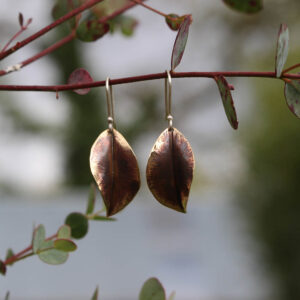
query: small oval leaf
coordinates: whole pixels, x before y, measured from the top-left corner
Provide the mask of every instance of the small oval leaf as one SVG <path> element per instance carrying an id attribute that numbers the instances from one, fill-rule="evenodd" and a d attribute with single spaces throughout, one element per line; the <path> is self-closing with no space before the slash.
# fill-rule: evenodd
<path id="1" fill-rule="evenodd" d="M 107 23 L 102 23 L 100 20 L 92 18 L 94 19 L 89 19 L 81 22 L 76 31 L 76 37 L 80 40 L 84 42 L 92 42 L 97 40 L 106 34 L 109 30 L 109 24 Z"/>
<path id="2" fill-rule="evenodd" d="M 82 68 L 81 68 L 74 70 L 69 77 L 68 82 L 68 84 L 76 84 L 91 83 L 93 82 L 93 78 L 91 76 L 88 71 Z M 82 89 L 77 89 L 73 91 L 80 95 L 84 95 L 88 93 L 90 90 L 90 88 L 86 88 Z"/>
<path id="3" fill-rule="evenodd" d="M 176 31 L 180 28 L 180 26 L 184 20 L 185 16 L 180 16 L 176 14 L 168 14 L 165 18 L 165 20 L 170 29 Z"/>
<path id="4" fill-rule="evenodd" d="M 38 253 L 38 257 L 44 262 L 51 265 L 56 265 L 63 264 L 68 258 L 69 253 L 55 249 L 50 249 L 48 248 L 53 248 L 54 244 L 54 242 L 52 241 L 45 241 L 42 248 L 44 249 L 48 249 L 50 250 L 45 250 Z"/>
<path id="5" fill-rule="evenodd" d="M 57 0 L 52 10 L 52 16 L 55 21 L 68 13 L 74 9 L 78 7 L 82 4 L 82 1 L 80 0 Z M 75 28 L 76 26 L 76 20 L 79 20 L 81 15 L 80 13 L 79 15 L 78 15 L 74 17 L 69 20 L 69 25 L 72 27 L 70 28 Z"/>
<path id="6" fill-rule="evenodd" d="M 41 248 L 43 243 L 44 243 L 46 234 L 44 225 L 40 224 L 34 231 L 33 238 L 33 242 L 32 244 L 33 248 L 33 252 L 36 253 L 37 253 L 40 248 Z"/>
<path id="7" fill-rule="evenodd" d="M 65 224 L 69 225 L 71 228 L 71 236 L 76 239 L 78 239 L 82 238 L 87 234 L 88 230 L 88 220 L 86 217 L 86 216 L 81 213 L 74 212 L 70 214 L 66 217 Z"/>
<path id="8" fill-rule="evenodd" d="M 107 215 L 108 217 L 117 213 L 130 203 L 140 188 L 140 179 L 139 170 L 136 158 L 130 146 L 122 135 L 117 130 L 113 129 L 112 131 L 108 130 L 101 133 L 94 143 L 91 149 L 90 160 L 90 165 L 91 171 L 97 183 L 107 209 Z"/>
<path id="9" fill-rule="evenodd" d="M 77 245 L 71 240 L 67 239 L 56 239 L 54 242 L 54 248 L 58 250 L 60 250 L 64 252 L 71 252 L 76 250 L 77 249 Z"/>
<path id="10" fill-rule="evenodd" d="M 149 278 L 144 284 L 140 292 L 139 296 L 139 300 L 166 300 L 165 290 L 160 282 L 157 278 Z"/>
<path id="11" fill-rule="evenodd" d="M 71 227 L 68 225 L 63 225 L 58 229 L 57 236 L 58 238 L 65 239 L 69 239 L 71 236 Z"/>
<path id="12" fill-rule="evenodd" d="M 289 32 L 288 28 L 286 24 L 281 24 L 278 34 L 278 37 L 276 50 L 275 67 L 276 77 L 281 77 L 282 72 L 288 56 L 289 48 Z"/>
<path id="13" fill-rule="evenodd" d="M 238 122 L 235 108 L 233 100 L 231 93 L 231 89 L 225 78 L 222 76 L 218 76 L 214 78 L 218 86 L 222 100 L 226 115 L 229 122 L 233 129 L 237 129 L 238 127 Z"/>
<path id="14" fill-rule="evenodd" d="M 299 118 L 300 118 L 300 82 L 296 80 L 292 80 L 291 83 L 286 83 L 285 86 L 285 96 L 287 104 L 292 113 Z"/>
<path id="15" fill-rule="evenodd" d="M 180 27 L 177 35 L 175 41 L 173 48 L 171 60 L 171 70 L 173 70 L 180 64 L 185 48 L 187 41 L 188 36 L 189 28 L 192 22 L 192 18 L 191 15 L 186 15 Z"/>
<path id="16" fill-rule="evenodd" d="M 146 174 L 148 187 L 156 199 L 162 204 L 177 211 L 185 213 L 190 189 L 193 177 L 194 164 L 194 156 L 190 145 L 186 138 L 175 127 L 171 130 L 167 129 L 159 136 L 152 149 L 147 165 Z"/>
<path id="17" fill-rule="evenodd" d="M 226 4 L 231 8 L 240 12 L 252 14 L 250 13 L 256 13 L 263 9 L 263 1 L 261 0 L 224 0 L 222 1 Z"/>

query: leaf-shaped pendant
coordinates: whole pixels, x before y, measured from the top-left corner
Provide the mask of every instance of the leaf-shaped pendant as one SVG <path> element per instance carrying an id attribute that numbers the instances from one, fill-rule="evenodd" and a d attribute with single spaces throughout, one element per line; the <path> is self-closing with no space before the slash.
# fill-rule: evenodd
<path id="1" fill-rule="evenodd" d="M 171 128 L 164 130 L 153 146 L 147 165 L 146 174 L 148 186 L 155 198 L 162 204 L 177 211 L 185 213 L 190 189 L 193 176 L 194 164 L 195 166 L 193 153 L 190 145 L 186 138 L 175 128 Z"/>
<path id="2" fill-rule="evenodd" d="M 97 183 L 107 209 L 107 216 L 113 215 L 123 209 L 126 205 L 130 203 L 140 188 L 140 178 L 137 160 L 130 146 L 123 136 L 117 131 L 117 130 L 114 129 L 110 130 L 106 130 L 100 134 L 92 146 L 90 156 L 90 165 L 91 171 Z"/>

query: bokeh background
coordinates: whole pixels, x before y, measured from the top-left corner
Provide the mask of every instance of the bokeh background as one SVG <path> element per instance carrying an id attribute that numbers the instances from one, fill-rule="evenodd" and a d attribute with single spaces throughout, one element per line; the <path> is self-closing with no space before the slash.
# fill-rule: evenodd
<path id="1" fill-rule="evenodd" d="M 300 122 L 290 112 L 285 104 L 282 82 L 268 79 L 230 78 L 235 87 L 233 94 L 240 123 L 238 131 L 233 131 L 227 121 L 217 87 L 211 79 L 173 79 L 173 106 L 174 124 L 190 140 L 197 164 L 186 216 L 172 211 L 158 204 L 147 188 L 144 175 L 148 156 L 154 142 L 167 123 L 164 119 L 163 80 L 114 86 L 116 126 L 134 148 L 140 166 L 142 181 L 142 187 L 135 199 L 117 218 L 115 223 L 92 223 L 87 237 L 77 242 L 79 248 L 63 266 L 48 266 L 35 257 L 16 263 L 0 281 L 0 299 L 9 289 L 12 299 L 89 299 L 98 284 L 100 288 L 100 299 L 115 300 L 136 299 L 143 282 L 152 275 L 158 277 L 165 287 L 168 295 L 175 289 L 177 300 L 292 300 L 300 299 L 300 204 L 299 200 L 300 150 L 299 134 Z M 17 252 L 30 244 L 33 225 L 43 223 L 49 235 L 55 232 L 69 212 L 85 210 L 89 184 L 93 181 L 88 162 L 90 148 L 94 140 L 107 127 L 104 88 L 96 88 L 84 97 L 71 92 L 60 93 L 57 101 L 54 93 L 24 92 L 0 92 L 0 252 L 2 259 L 10 246 Z M 177 71 L 247 70 L 269 71 L 274 69 L 274 57 L 277 33 L 280 23 L 287 23 L 290 29 L 291 49 L 287 65 L 299 62 L 299 16 L 300 2 L 296 0 L 265 0 L 263 12 L 249 16 L 232 11 L 219 0 L 201 1 L 150 0 L 148 4 L 167 13 L 194 14 L 185 54 Z M 54 84 L 65 83 L 70 73 L 76 68 L 85 67 L 96 80 L 159 72 L 169 68 L 172 48 L 176 34 L 167 27 L 163 18 L 141 7 L 136 7 L 126 13 L 139 21 L 133 36 L 128 38 L 119 33 L 108 35 L 94 43 L 75 41 L 18 72 L 0 78 L 1 84 Z M 33 21 L 23 38 L 51 22 L 51 11 L 54 1 L 12 0 L 0 2 L 0 47 L 18 30 L 17 16 L 21 11 L 25 18 L 33 17 Z M 0 62 L 1 69 L 28 58 L 67 34 L 68 26 L 62 26 Z M 102 202 L 99 193 L 97 205 L 101 208 Z"/>

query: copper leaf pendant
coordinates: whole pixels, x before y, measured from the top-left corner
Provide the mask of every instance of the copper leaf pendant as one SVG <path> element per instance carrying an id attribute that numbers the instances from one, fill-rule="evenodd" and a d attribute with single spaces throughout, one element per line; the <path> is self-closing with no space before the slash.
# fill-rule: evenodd
<path id="1" fill-rule="evenodd" d="M 186 138 L 177 129 L 174 128 L 170 129 L 166 129 L 158 138 L 153 147 L 148 161 L 146 173 L 148 186 L 155 198 L 162 204 L 177 211 L 185 213 L 190 189 L 193 176 L 194 164 L 194 156 L 190 145 Z"/>
<path id="2" fill-rule="evenodd" d="M 140 179 L 139 170 L 136 158 L 130 146 L 122 135 L 117 130 L 113 129 L 112 131 L 108 130 L 101 133 L 92 146 L 90 156 L 90 165 L 91 171 L 97 183 L 107 209 L 107 217 L 117 213 L 130 203 L 140 188 Z"/>

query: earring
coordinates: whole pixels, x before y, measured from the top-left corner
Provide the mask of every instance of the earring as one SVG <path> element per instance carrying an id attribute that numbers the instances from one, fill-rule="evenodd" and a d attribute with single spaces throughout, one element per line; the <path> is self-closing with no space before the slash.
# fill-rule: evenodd
<path id="1" fill-rule="evenodd" d="M 165 79 L 165 104 L 166 118 L 169 124 L 167 129 L 162 132 L 155 143 L 153 147 L 147 164 L 146 173 L 148 187 L 154 196 L 161 204 L 180 212 L 185 213 L 190 189 L 193 176 L 194 165 L 195 165 L 193 153 L 190 145 L 186 138 L 177 129 L 173 127 L 173 118 L 171 114 L 171 91 L 172 85 L 170 72 L 166 70 L 167 76 Z"/>
<path id="2" fill-rule="evenodd" d="M 105 204 L 107 212 L 107 216 L 112 216 L 121 210 L 130 203 L 140 188 L 140 175 L 136 157 L 131 147 L 125 139 L 114 127 L 114 117 L 113 98 L 112 87 L 109 83 L 109 77 L 106 80 L 106 92 L 108 115 L 108 129 L 102 132 L 98 137 L 91 148 L 90 159 L 90 165 L 91 171 L 99 188 Z"/>

